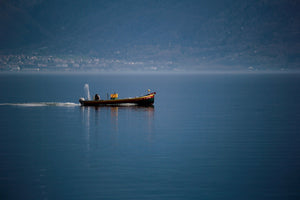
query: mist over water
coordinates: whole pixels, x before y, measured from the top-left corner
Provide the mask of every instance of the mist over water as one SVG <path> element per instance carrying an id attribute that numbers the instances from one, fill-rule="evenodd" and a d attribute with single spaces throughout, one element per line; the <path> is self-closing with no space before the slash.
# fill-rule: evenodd
<path id="1" fill-rule="evenodd" d="M 84 89 L 86 96 L 87 100 L 90 100 L 91 99 L 90 94 L 89 85 L 87 84 L 84 85 Z"/>

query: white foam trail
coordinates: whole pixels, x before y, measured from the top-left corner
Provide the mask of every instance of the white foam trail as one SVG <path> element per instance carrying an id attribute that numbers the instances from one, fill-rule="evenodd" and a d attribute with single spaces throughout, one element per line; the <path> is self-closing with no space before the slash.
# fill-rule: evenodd
<path id="1" fill-rule="evenodd" d="M 84 90 L 86 94 L 88 100 L 92 99 L 90 97 L 89 85 L 87 84 L 84 85 Z"/>
<path id="2" fill-rule="evenodd" d="M 30 107 L 43 107 L 48 106 L 65 107 L 73 107 L 80 106 L 80 104 L 79 103 L 67 102 L 34 102 L 30 103 L 4 103 L 0 104 L 0 106 L 13 106 Z"/>

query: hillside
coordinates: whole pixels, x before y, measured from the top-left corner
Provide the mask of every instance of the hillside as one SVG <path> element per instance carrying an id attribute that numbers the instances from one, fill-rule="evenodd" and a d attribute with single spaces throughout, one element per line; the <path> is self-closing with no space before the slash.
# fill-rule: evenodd
<path id="1" fill-rule="evenodd" d="M 0 50 L 1 54 L 30 54 L 34 52 L 40 55 L 58 54 L 67 55 L 81 55 L 140 61 L 158 60 L 165 61 L 170 61 L 178 66 L 189 67 L 194 69 L 211 67 L 224 68 L 240 67 L 244 68 L 253 67 L 263 69 L 279 69 L 283 68 L 298 69 L 300 61 L 300 31 L 299 0 L 260 0 L 246 1 L 230 0 L 218 1 L 214 0 L 206 1 L 173 1 L 169 0 L 163 1 L 130 0 L 118 1 L 98 0 L 80 1 L 55 0 L 51 1 L 41 0 L 13 0 L 0 2 Z"/>

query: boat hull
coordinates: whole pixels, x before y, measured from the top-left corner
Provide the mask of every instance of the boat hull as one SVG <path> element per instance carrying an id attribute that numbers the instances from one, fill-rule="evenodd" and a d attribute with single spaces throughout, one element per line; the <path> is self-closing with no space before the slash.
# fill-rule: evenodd
<path id="1" fill-rule="evenodd" d="M 139 97 L 122 99 L 106 100 L 84 100 L 80 99 L 79 101 L 82 106 L 110 106 L 117 105 L 132 104 L 142 106 L 150 106 L 154 104 L 154 98 L 156 93 L 155 92 L 144 96 Z"/>

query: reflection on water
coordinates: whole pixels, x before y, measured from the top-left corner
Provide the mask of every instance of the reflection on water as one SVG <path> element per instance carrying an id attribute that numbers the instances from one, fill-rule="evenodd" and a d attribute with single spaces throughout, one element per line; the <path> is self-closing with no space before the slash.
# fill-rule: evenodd
<path id="1" fill-rule="evenodd" d="M 147 134 L 147 140 L 150 141 L 151 140 L 151 136 L 154 130 L 154 106 L 147 107 L 135 106 L 104 106 L 102 107 L 81 107 L 82 121 L 84 129 L 85 136 L 88 152 L 90 149 L 91 141 L 91 137 L 102 135 L 101 137 L 110 135 L 110 140 L 112 140 L 116 145 L 118 140 L 120 132 L 124 132 L 137 131 L 130 129 L 138 124 L 140 127 L 139 131 L 142 134 Z"/>
<path id="2" fill-rule="evenodd" d="M 118 132 L 118 108 L 120 107 L 111 107 L 110 110 L 111 121 L 112 121 L 114 129 L 115 129 L 115 132 Z"/>

